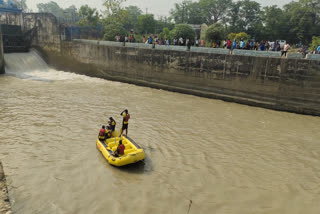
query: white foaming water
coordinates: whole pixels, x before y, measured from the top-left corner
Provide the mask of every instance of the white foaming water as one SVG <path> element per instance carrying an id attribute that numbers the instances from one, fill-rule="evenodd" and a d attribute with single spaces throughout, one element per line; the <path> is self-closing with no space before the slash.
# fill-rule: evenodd
<path id="1" fill-rule="evenodd" d="M 43 81 L 65 81 L 70 80 L 74 81 L 99 82 L 105 82 L 105 80 L 97 78 L 94 78 L 83 75 L 61 71 L 58 71 L 49 67 L 47 64 L 37 52 L 32 50 L 28 53 L 15 53 L 5 54 L 4 59 L 5 57 L 6 70 L 6 74 L 20 78 L 27 79 Z"/>

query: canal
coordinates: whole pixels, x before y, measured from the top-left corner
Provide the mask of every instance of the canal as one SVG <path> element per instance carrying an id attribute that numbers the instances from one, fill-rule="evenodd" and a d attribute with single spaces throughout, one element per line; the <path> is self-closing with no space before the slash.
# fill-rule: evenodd
<path id="1" fill-rule="evenodd" d="M 7 178 L 12 206 L 15 213 L 142 213 L 159 213 L 186 214 L 191 205 L 190 213 L 241 214 L 280 213 L 284 214 L 307 213 L 318 213 L 320 208 L 320 118 L 275 111 L 143 87 L 79 75 L 49 68 L 37 53 L 5 54 L 7 66 L 5 75 L 0 76 L 0 155 Z M 97 149 L 95 144 L 100 126 L 106 123 L 110 115 L 116 119 L 118 130 L 121 123 L 120 113 L 126 107 L 131 115 L 128 135 L 144 148 L 146 153 L 145 161 L 128 167 L 118 168 L 109 165 Z"/>

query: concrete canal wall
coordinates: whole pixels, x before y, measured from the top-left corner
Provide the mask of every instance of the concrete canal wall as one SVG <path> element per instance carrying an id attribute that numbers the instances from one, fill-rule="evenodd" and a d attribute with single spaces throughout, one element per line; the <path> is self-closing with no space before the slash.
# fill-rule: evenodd
<path id="1" fill-rule="evenodd" d="M 0 31 L 0 74 L 4 74 L 5 72 L 5 66 L 4 57 L 3 44 L 2 35 Z"/>
<path id="2" fill-rule="evenodd" d="M 138 47 L 111 46 L 110 44 L 96 41 L 74 41 L 72 42 L 62 42 L 60 52 L 45 51 L 49 64 L 61 69 L 97 77 L 178 92 L 190 94 L 268 108 L 305 114 L 320 115 L 320 61 L 314 60 L 248 56 L 186 51 L 154 49 Z"/>
<path id="3" fill-rule="evenodd" d="M 125 48 L 122 43 L 83 40 L 61 41 L 61 36 L 55 18 L 47 14 L 30 14 L 24 22 L 26 26 L 33 26 L 32 23 L 37 22 L 37 33 L 32 45 L 43 52 L 49 64 L 59 69 L 71 71 L 77 73 L 145 86 L 229 101 L 284 111 L 315 115 L 320 115 L 320 62 L 317 57 L 301 59 L 297 56 L 293 56 L 286 58 L 281 58 L 279 53 L 272 52 L 236 51 L 232 54 L 223 49 L 193 48 L 188 52 L 185 47 L 161 46 L 152 47 L 144 44 L 126 44 Z"/>
<path id="4" fill-rule="evenodd" d="M 0 214 L 7 214 L 11 213 L 11 207 L 9 199 L 8 194 L 7 186 L 5 176 L 2 165 L 1 161 L 0 164 Z"/>

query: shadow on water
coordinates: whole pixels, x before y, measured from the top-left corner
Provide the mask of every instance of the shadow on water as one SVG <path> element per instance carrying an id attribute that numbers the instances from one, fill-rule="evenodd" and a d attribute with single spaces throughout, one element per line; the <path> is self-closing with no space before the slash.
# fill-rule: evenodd
<path id="1" fill-rule="evenodd" d="M 97 147 L 98 158 L 101 163 L 105 165 L 107 169 L 113 168 L 127 173 L 138 174 L 149 174 L 153 171 L 152 162 L 151 158 L 150 158 L 147 153 L 146 156 L 144 160 L 133 164 L 125 165 L 127 166 L 117 167 L 112 165 L 108 163 L 108 162 L 103 156 Z"/>
<path id="2" fill-rule="evenodd" d="M 150 174 L 153 170 L 152 165 L 152 161 L 146 153 L 146 156 L 144 160 L 136 163 L 134 164 L 127 165 L 125 166 L 119 167 L 119 170 L 124 171 L 128 173 L 143 174 Z"/>

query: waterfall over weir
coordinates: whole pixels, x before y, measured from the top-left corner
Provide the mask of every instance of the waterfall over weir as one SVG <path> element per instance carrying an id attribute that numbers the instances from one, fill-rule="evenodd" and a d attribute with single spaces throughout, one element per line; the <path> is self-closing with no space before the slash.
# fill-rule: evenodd
<path id="1" fill-rule="evenodd" d="M 95 81 L 103 81 L 103 80 L 96 78 L 89 77 L 82 75 L 61 71 L 58 71 L 53 68 L 49 67 L 48 65 L 37 51 L 33 50 L 27 53 L 12 53 L 4 55 L 5 63 L 6 75 L 14 76 L 19 78 L 43 81 L 49 81 L 70 80 Z"/>
<path id="2" fill-rule="evenodd" d="M 4 57 L 5 59 L 6 73 L 11 74 L 23 73 L 31 71 L 45 71 L 49 69 L 48 65 L 36 51 L 33 50 L 27 53 L 15 53 L 5 54 Z"/>

